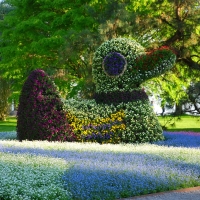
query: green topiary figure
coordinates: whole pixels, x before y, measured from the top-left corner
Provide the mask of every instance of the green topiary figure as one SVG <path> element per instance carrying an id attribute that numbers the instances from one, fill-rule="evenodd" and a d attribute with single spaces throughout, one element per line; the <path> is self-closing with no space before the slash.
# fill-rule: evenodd
<path id="1" fill-rule="evenodd" d="M 171 50 L 165 47 L 146 53 L 143 47 L 134 40 L 122 38 L 117 38 L 105 42 L 99 47 L 95 53 L 93 61 L 93 77 L 96 87 L 96 93 L 93 100 L 81 100 L 83 101 L 69 100 L 66 103 L 66 108 L 69 112 L 69 122 L 72 126 L 76 135 L 79 140 L 90 141 L 95 141 L 101 143 L 115 143 L 124 142 L 128 143 L 151 142 L 163 139 L 162 129 L 157 119 L 149 102 L 148 97 L 144 90 L 140 88 L 141 83 L 147 80 L 160 75 L 164 73 L 171 68 L 175 62 L 176 56 Z"/>
<path id="2" fill-rule="evenodd" d="M 159 140 L 163 138 L 162 129 L 149 103 L 147 94 L 140 88 L 140 84 L 147 80 L 160 75 L 164 73 L 171 68 L 175 62 L 176 58 L 175 54 L 167 47 L 163 47 L 153 51 L 146 53 L 143 47 L 135 41 L 123 38 L 116 38 L 102 44 L 96 51 L 93 61 L 93 76 L 96 87 L 96 93 L 95 98 L 97 103 L 102 104 L 115 105 L 116 108 L 124 110 L 125 114 L 124 121 L 126 128 L 121 134 L 121 140 L 124 142 L 149 142 Z"/>
<path id="3" fill-rule="evenodd" d="M 75 139 L 72 131 L 67 121 L 66 117 L 66 113 L 63 108 L 63 104 L 56 88 L 53 82 L 47 74 L 42 70 L 37 69 L 31 72 L 24 84 L 20 95 L 17 116 L 17 136 L 20 141 L 27 139 L 28 140 L 37 140 L 60 141 L 72 141 Z"/>

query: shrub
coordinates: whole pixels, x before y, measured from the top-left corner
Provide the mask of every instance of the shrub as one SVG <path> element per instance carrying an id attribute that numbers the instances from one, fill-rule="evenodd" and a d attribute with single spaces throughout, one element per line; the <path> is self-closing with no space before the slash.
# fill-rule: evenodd
<path id="1" fill-rule="evenodd" d="M 96 93 L 94 97 L 98 104 L 109 105 L 113 105 L 117 108 L 123 110 L 125 115 L 123 120 L 126 128 L 121 133 L 121 141 L 134 143 L 141 142 L 150 142 L 163 139 L 162 129 L 149 103 L 147 94 L 145 92 L 140 86 L 143 82 L 154 77 L 156 77 L 164 73 L 168 70 L 172 68 L 176 58 L 175 54 L 167 47 L 163 47 L 149 52 L 145 52 L 144 48 L 134 40 L 123 38 L 116 38 L 105 42 L 96 50 L 93 61 L 93 76 L 96 87 Z"/>
<path id="2" fill-rule="evenodd" d="M 37 140 L 60 141 L 73 141 L 75 138 L 70 126 L 67 121 L 66 114 L 63 108 L 63 102 L 62 102 L 55 85 L 48 75 L 42 70 L 37 69 L 31 72 L 24 84 L 20 95 L 17 116 L 17 136 L 20 141 L 25 139 L 32 140 Z"/>
<path id="3" fill-rule="evenodd" d="M 140 90 L 140 84 L 149 79 L 159 76 L 167 71 L 172 68 L 175 62 L 176 58 L 175 54 L 169 48 L 165 47 L 160 48 L 146 53 L 144 48 L 138 43 L 134 40 L 123 38 L 117 38 L 104 42 L 96 51 L 93 60 L 93 67 L 92 71 L 93 77 L 96 87 L 96 93 L 105 93 L 119 91 L 125 91 Z M 118 61 L 118 64 L 115 63 Z"/>

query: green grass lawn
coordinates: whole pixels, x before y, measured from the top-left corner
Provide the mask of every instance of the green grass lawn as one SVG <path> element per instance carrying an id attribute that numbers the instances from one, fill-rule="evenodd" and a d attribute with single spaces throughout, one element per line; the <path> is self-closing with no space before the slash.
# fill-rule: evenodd
<path id="1" fill-rule="evenodd" d="M 0 121 L 0 132 L 11 131 L 16 131 L 16 125 L 17 121 L 15 117 L 9 117 L 5 120 L 7 121 Z"/>
<path id="2" fill-rule="evenodd" d="M 165 125 L 167 129 L 167 131 L 191 131 L 200 132 L 200 117 L 195 116 L 191 116 L 185 115 L 178 118 L 178 117 L 173 118 L 173 119 L 169 116 L 162 117 L 160 116 L 158 117 L 159 121 L 163 127 L 164 124 Z M 171 119 L 173 120 L 170 120 Z"/>
<path id="3" fill-rule="evenodd" d="M 170 116 L 161 117 L 160 115 L 158 118 L 162 126 L 165 125 L 168 131 L 191 131 L 200 132 L 200 117 L 197 117 L 185 115 L 183 116 L 180 117 L 182 118 L 177 118 L 177 117 L 170 121 Z M 0 132 L 11 131 L 15 131 L 16 129 L 16 123 L 17 121 L 15 117 L 8 117 L 6 121 L 0 121 Z"/>

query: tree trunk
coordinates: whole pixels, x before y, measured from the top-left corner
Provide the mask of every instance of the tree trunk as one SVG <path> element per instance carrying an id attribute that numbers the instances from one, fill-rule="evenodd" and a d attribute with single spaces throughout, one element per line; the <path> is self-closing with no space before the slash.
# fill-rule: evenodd
<path id="1" fill-rule="evenodd" d="M 175 109 L 175 115 L 182 115 L 183 113 L 182 104 L 180 103 L 178 104 L 176 104 Z"/>

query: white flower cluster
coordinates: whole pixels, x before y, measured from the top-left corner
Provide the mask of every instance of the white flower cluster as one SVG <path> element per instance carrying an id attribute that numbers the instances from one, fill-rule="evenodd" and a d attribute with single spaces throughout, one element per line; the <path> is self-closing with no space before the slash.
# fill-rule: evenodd
<path id="1" fill-rule="evenodd" d="M 60 200 L 66 200 L 70 199 L 68 192 L 64 189 L 63 184 L 61 177 L 63 172 L 66 168 L 66 161 L 58 158 L 54 158 L 43 156 L 39 156 L 27 154 L 23 152 L 23 148 L 21 151 L 15 154 L 11 153 L 6 153 L 0 152 L 0 172 L 1 176 L 0 181 L 0 199 L 12 199 L 19 200 L 23 199 L 25 200 L 36 199 L 51 200 L 55 199 Z M 15 144 L 20 142 L 14 141 L 7 141 Z M 29 142 L 29 147 L 33 145 Z M 6 151 L 6 148 L 3 150 Z"/>

